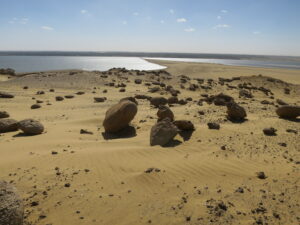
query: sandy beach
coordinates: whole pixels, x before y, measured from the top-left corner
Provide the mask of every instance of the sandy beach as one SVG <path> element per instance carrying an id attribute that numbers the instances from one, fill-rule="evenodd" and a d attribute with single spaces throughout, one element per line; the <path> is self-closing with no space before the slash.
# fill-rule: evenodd
<path id="1" fill-rule="evenodd" d="M 0 74 L 0 90 L 12 94 L 15 98 L 0 98 L 0 111 L 7 111 L 11 118 L 18 121 L 29 118 L 40 121 L 46 129 L 41 135 L 27 136 L 18 131 L 0 134 L 0 178 L 15 185 L 24 201 L 26 225 L 114 225 L 153 224 L 166 225 L 201 224 L 300 224 L 300 182 L 299 178 L 300 160 L 300 119 L 288 120 L 279 118 L 275 112 L 280 104 L 300 105 L 300 70 L 296 70 L 226 66 L 222 65 L 148 60 L 167 67 L 166 72 L 144 72 L 115 69 L 108 72 L 90 71 L 52 71 L 7 77 Z M 157 121 L 157 108 L 151 106 L 147 99 L 136 99 L 138 111 L 131 124 L 134 129 L 130 134 L 116 136 L 107 136 L 102 125 L 107 110 L 122 98 L 140 95 L 168 98 L 172 96 L 168 90 L 168 85 L 180 92 L 177 97 L 184 103 L 168 105 L 177 120 L 191 120 L 196 130 L 175 136 L 173 143 L 166 147 L 150 146 L 150 130 Z M 238 104 L 244 107 L 247 113 L 247 119 L 242 122 L 232 122 L 226 118 L 226 107 L 208 103 L 205 98 L 221 93 L 231 96 Z M 277 130 L 276 135 L 267 137 L 262 130 L 271 127 Z M 209 129 L 207 123 L 219 123 L 220 129 Z M 240 90 L 246 90 L 252 97 L 240 96 Z M 95 102 L 94 97 L 107 97 L 103 102 Z M 38 102 L 41 107 L 36 109 L 30 107 Z M 57 96 L 64 97 L 63 101 L 56 101 Z M 142 79 L 141 84 L 136 83 L 134 79 Z M 258 172 L 263 172 L 265 176 L 259 176 Z"/>

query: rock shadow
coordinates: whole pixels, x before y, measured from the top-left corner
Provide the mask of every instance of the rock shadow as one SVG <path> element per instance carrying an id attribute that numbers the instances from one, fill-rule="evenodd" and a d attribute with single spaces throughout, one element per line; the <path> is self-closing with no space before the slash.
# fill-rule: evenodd
<path id="1" fill-rule="evenodd" d="M 185 141 L 191 140 L 190 139 L 191 137 L 194 131 L 195 130 L 188 130 L 184 131 L 180 131 L 179 134 L 183 139 Z"/>
<path id="2" fill-rule="evenodd" d="M 166 144 L 161 147 L 164 147 L 166 148 L 171 147 L 175 147 L 181 144 L 182 142 L 178 140 L 172 140 L 170 141 Z"/>
<path id="3" fill-rule="evenodd" d="M 119 131 L 114 133 L 106 132 L 102 132 L 102 135 L 105 140 L 119 139 L 126 138 L 131 138 L 137 136 L 135 127 L 131 126 L 128 126 Z"/>

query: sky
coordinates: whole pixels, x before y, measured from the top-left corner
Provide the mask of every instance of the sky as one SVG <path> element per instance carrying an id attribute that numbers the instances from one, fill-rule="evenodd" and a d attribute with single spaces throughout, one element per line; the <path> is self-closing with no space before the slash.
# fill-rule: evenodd
<path id="1" fill-rule="evenodd" d="M 300 56 L 300 0 L 0 0 L 0 50 L 17 50 L 26 51 L 30 50 L 93 51 L 126 51 L 149 52 L 178 52 L 201 53 L 261 54 L 272 55 L 283 55 Z"/>

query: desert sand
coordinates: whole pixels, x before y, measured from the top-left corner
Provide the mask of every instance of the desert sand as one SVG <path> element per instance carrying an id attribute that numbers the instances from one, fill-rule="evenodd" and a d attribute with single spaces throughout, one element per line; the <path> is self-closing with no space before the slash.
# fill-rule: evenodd
<path id="1" fill-rule="evenodd" d="M 300 145 L 300 119 L 290 120 L 280 119 L 275 112 L 279 99 L 291 105 L 300 105 L 300 70 L 292 70 L 240 67 L 209 64 L 155 61 L 166 66 L 169 73 L 138 72 L 114 69 L 109 72 L 67 71 L 52 71 L 29 74 L 8 79 L 1 75 L 0 90 L 15 95 L 12 99 L 0 98 L 0 111 L 7 111 L 13 119 L 19 120 L 30 118 L 40 121 L 45 127 L 44 133 L 36 136 L 25 136 L 19 131 L 0 134 L 0 178 L 14 184 L 24 200 L 25 208 L 25 224 L 77 225 L 86 224 L 122 225 L 155 224 L 162 225 L 205 224 L 300 224 Z M 122 98 L 142 94 L 149 96 L 162 96 L 168 98 L 171 94 L 155 83 L 163 83 L 181 91 L 177 98 L 187 100 L 185 105 L 175 104 L 170 107 L 177 119 L 191 120 L 195 127 L 195 131 L 182 136 L 176 135 L 174 143 L 166 147 L 150 146 L 149 141 L 151 128 L 157 121 L 157 109 L 151 106 L 148 100 L 138 99 L 138 112 L 131 124 L 136 129 L 136 135 L 107 137 L 102 126 L 106 110 Z M 232 96 L 236 102 L 245 108 L 247 113 L 247 120 L 240 123 L 234 123 L 226 119 L 226 107 L 212 104 L 200 100 L 206 95 L 214 95 L 222 93 Z M 253 98 L 239 97 L 240 83 L 253 87 L 264 87 L 274 93 L 267 95 L 260 90 L 250 89 Z M 263 132 L 263 128 L 274 127 L 277 131 L 277 136 L 266 136 Z M 204 78 L 204 82 L 194 91 L 189 89 L 191 83 L 200 85 L 194 78 Z M 208 122 L 220 123 L 220 130 L 208 129 Z M 73 95 L 73 98 L 56 101 L 55 96 Z M 239 77 L 241 78 L 219 83 L 218 77 L 226 78 Z M 119 92 L 120 87 L 114 87 L 121 83 L 126 84 L 126 92 Z M 94 102 L 94 97 L 107 97 L 105 102 Z M 266 176 L 264 180 L 257 177 L 257 172 L 264 172 Z M 159 87 L 159 92 L 149 93 L 148 88 Z M 42 108 L 31 109 L 38 99 Z M 80 134 L 81 128 L 93 134 Z M 141 79 L 143 84 L 135 84 L 135 78 Z M 114 86 L 104 85 L 113 81 Z M 183 78 L 178 75 L 185 75 L 191 79 Z M 80 91 L 85 93 L 81 95 L 76 95 Z M 158 169 L 146 172 L 150 168 Z M 290 93 L 286 93 L 285 89 L 289 89 Z M 268 78 L 273 77 L 283 81 Z"/>

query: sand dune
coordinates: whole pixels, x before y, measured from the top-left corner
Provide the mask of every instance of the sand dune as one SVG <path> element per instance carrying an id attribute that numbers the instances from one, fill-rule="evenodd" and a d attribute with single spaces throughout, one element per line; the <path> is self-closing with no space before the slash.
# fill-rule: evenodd
<path id="1" fill-rule="evenodd" d="M 19 131 L 0 134 L 0 178 L 12 182 L 19 190 L 25 202 L 25 224 L 75 225 L 80 224 L 164 224 L 300 224 L 300 198 L 299 181 L 300 150 L 299 145 L 300 121 L 279 119 L 275 112 L 278 98 L 292 105 L 300 105 L 300 75 L 298 71 L 239 67 L 189 63 L 161 62 L 172 75 L 169 80 L 165 74 L 157 76 L 150 71 L 138 76 L 136 72 L 112 70 L 106 79 L 101 72 L 76 71 L 72 76 L 69 71 L 39 73 L 11 79 L 0 83 L 0 91 L 5 91 L 16 95 L 11 99 L 0 99 L 0 111 L 5 110 L 16 120 L 31 118 L 41 121 L 45 127 L 45 133 L 35 136 L 23 136 Z M 192 121 L 196 130 L 182 137 L 177 135 L 172 146 L 166 147 L 155 146 L 151 147 L 149 141 L 151 127 L 157 122 L 156 109 L 151 107 L 148 100 L 138 100 L 138 112 L 131 124 L 137 133 L 121 138 L 107 139 L 102 124 L 107 109 L 124 97 L 145 94 L 149 96 L 172 96 L 163 89 L 156 93 L 150 93 L 144 83 L 157 81 L 159 77 L 164 84 L 170 84 L 182 93 L 177 96 L 181 99 L 192 98 L 186 105 L 175 104 L 171 107 L 176 119 L 187 119 Z M 202 106 L 197 104 L 202 94 L 214 95 L 222 92 L 231 96 L 247 110 L 247 120 L 242 123 L 234 123 L 226 119 L 226 107 L 203 102 Z M 263 87 L 271 90 L 273 94 L 268 96 L 259 90 L 251 90 L 254 98 L 240 98 L 238 85 L 246 83 L 258 87 Z M 199 88 L 195 92 L 188 89 L 190 83 L 198 83 L 192 78 L 205 78 L 204 85 L 207 86 L 207 78 L 213 78 L 212 89 Z M 127 85 L 125 93 L 118 92 L 120 88 L 103 85 L 115 79 L 115 84 L 123 83 Z M 262 130 L 267 127 L 277 128 L 277 136 L 265 136 Z M 216 77 L 232 78 L 237 76 L 242 78 L 220 85 Z M 180 88 L 180 74 L 188 75 L 192 79 L 184 83 L 185 89 Z M 216 122 L 220 124 L 220 130 L 208 129 L 207 122 Z M 55 96 L 74 95 L 74 98 L 55 102 Z M 37 100 L 43 101 L 40 109 L 29 109 Z M 107 102 L 95 103 L 93 97 L 107 97 Z M 267 179 L 258 179 L 256 173 L 262 171 L 266 174 Z M 286 83 L 269 79 L 264 75 L 283 79 Z M 159 168 L 159 172 L 144 173 L 149 168 Z M 81 128 L 93 132 L 93 134 L 80 134 Z M 143 80 L 143 84 L 134 84 L 135 77 Z M 84 91 L 84 95 L 77 95 L 77 91 Z M 270 104 L 262 104 L 262 100 L 268 100 Z M 290 89 L 290 94 L 285 94 L 285 88 Z M 45 94 L 37 95 L 37 91 L 44 91 Z M 299 133 L 287 132 L 289 128 Z M 56 92 L 49 92 L 52 87 Z M 198 113 L 203 110 L 204 116 Z"/>

